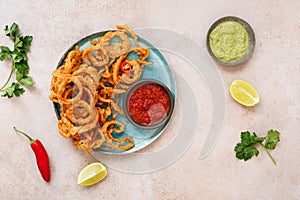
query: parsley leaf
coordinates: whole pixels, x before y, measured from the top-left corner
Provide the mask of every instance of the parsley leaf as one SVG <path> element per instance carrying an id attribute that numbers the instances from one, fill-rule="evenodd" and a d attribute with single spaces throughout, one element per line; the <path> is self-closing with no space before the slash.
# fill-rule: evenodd
<path id="1" fill-rule="evenodd" d="M 10 30 L 7 24 L 4 29 L 5 34 L 6 36 L 10 36 Z"/>
<path id="2" fill-rule="evenodd" d="M 16 77 L 17 81 L 20 81 L 23 76 L 27 75 L 29 71 L 29 67 L 27 63 L 27 62 L 22 61 L 24 62 L 15 63 L 15 67 L 17 71 L 16 73 Z"/>
<path id="3" fill-rule="evenodd" d="M 18 36 L 17 34 L 14 40 L 14 47 L 17 48 L 21 48 L 23 45 L 22 37 L 18 34 Z"/>
<path id="4" fill-rule="evenodd" d="M 0 46 L 0 51 L 1 49 L 0 54 L 0 61 L 2 61 L 6 59 L 6 58 L 11 56 L 12 52 L 11 51 L 8 47 L 4 46 Z"/>
<path id="5" fill-rule="evenodd" d="M 23 85 L 29 87 L 35 84 L 32 77 L 28 76 L 29 70 L 29 66 L 27 62 L 27 56 L 26 52 L 29 51 L 30 46 L 33 39 L 32 35 L 23 37 L 19 32 L 19 26 L 14 22 L 10 27 L 6 25 L 4 29 L 5 34 L 13 40 L 14 44 L 14 49 L 12 50 L 5 46 L 0 46 L 0 61 L 10 58 L 12 60 L 12 64 L 11 71 L 7 80 L 0 88 L 0 92 L 4 92 L 5 93 L 1 96 L 10 98 L 14 96 L 18 96 L 22 95 L 25 91 L 25 90 L 19 86 Z M 16 78 L 17 82 L 13 82 L 11 86 L 7 87 L 14 72 L 16 72 Z"/>
<path id="6" fill-rule="evenodd" d="M 236 157 L 242 160 L 242 159 L 246 161 L 247 160 L 251 159 L 254 155 L 257 156 L 258 156 L 259 152 L 258 151 L 254 146 L 250 146 L 248 147 L 241 143 L 238 143 L 235 148 L 236 153 Z"/>
<path id="7" fill-rule="evenodd" d="M 237 143 L 234 149 L 234 150 L 236 154 L 236 158 L 246 161 L 250 159 L 254 156 L 258 157 L 259 153 L 259 152 L 255 145 L 257 145 L 261 146 L 266 152 L 276 166 L 276 162 L 270 154 L 268 150 L 269 148 L 270 150 L 275 148 L 277 143 L 280 141 L 279 136 L 279 132 L 275 130 L 269 130 L 268 132 L 268 136 L 266 137 L 259 137 L 254 133 L 251 135 L 249 131 L 241 132 L 241 142 Z M 263 143 L 265 140 L 265 144 Z"/>
<path id="8" fill-rule="evenodd" d="M 24 85 L 24 86 L 29 87 L 35 83 L 32 78 L 33 77 L 25 76 L 19 81 L 19 82 Z"/>
<path id="9" fill-rule="evenodd" d="M 27 58 L 26 53 L 20 52 L 16 50 L 14 50 L 11 55 L 12 58 L 15 63 L 17 63 L 23 61 L 27 61 Z"/>
<path id="10" fill-rule="evenodd" d="M 268 133 L 265 146 L 268 149 L 275 149 L 275 148 L 277 144 L 280 140 L 279 135 L 281 134 L 278 131 L 274 130 L 269 130 Z"/>
<path id="11" fill-rule="evenodd" d="M 244 148 L 243 156 L 244 156 L 243 158 L 245 161 L 251 159 L 254 155 L 257 156 L 258 156 L 259 152 L 254 146 L 249 146 Z"/>
<path id="12" fill-rule="evenodd" d="M 31 36 L 27 36 L 23 37 L 18 38 L 21 40 L 22 44 L 20 47 L 18 44 L 17 48 L 22 51 L 28 51 L 30 46 L 33 39 L 33 37 Z"/>
<path id="13" fill-rule="evenodd" d="M 2 97 L 6 97 L 11 98 L 14 96 L 19 96 L 25 92 L 25 91 L 22 87 L 21 89 L 19 84 L 14 82 L 10 87 L 6 88 L 5 92 L 2 96 Z"/>
<path id="14" fill-rule="evenodd" d="M 234 150 L 236 153 L 236 157 L 242 160 L 242 159 L 246 161 L 247 160 L 251 159 L 254 155 L 257 156 L 258 156 L 259 152 L 254 145 L 257 144 L 262 143 L 264 139 L 264 138 L 257 137 L 257 136 L 254 132 L 252 136 L 249 131 L 247 131 L 241 133 L 241 143 L 238 143 L 235 148 Z"/>
<path id="15" fill-rule="evenodd" d="M 6 35 L 7 36 L 11 37 L 15 37 L 19 30 L 19 28 L 17 24 L 15 23 L 13 23 L 9 29 L 8 26 L 9 25 L 6 25 L 4 31 Z"/>

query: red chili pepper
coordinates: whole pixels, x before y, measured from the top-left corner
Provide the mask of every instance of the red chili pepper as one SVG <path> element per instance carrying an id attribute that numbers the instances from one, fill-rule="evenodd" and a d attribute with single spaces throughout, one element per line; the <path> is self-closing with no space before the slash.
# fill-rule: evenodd
<path id="1" fill-rule="evenodd" d="M 123 73 L 127 73 L 131 71 L 132 67 L 128 62 L 125 61 L 120 64 L 120 68 Z"/>
<path id="2" fill-rule="evenodd" d="M 49 182 L 50 180 L 50 168 L 48 155 L 42 143 L 37 139 L 33 139 L 25 133 L 13 127 L 16 132 L 22 134 L 27 137 L 30 141 L 30 143 L 31 147 L 35 154 L 38 167 L 41 174 L 43 178 L 46 182 Z"/>

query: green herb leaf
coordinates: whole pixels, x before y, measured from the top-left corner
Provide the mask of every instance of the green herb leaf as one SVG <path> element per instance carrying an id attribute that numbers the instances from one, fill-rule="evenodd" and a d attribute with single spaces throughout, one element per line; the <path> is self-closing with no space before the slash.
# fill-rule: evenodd
<path id="1" fill-rule="evenodd" d="M 13 92 L 16 97 L 17 95 L 17 97 L 21 95 L 26 91 L 22 88 L 20 86 L 17 82 L 15 85 L 15 87 L 14 92 Z"/>
<path id="2" fill-rule="evenodd" d="M 280 140 L 279 135 L 281 134 L 278 131 L 274 130 L 269 130 L 267 136 L 265 146 L 267 149 L 271 149 L 271 150 L 275 149 L 275 148 L 277 144 Z"/>
<path id="3" fill-rule="evenodd" d="M 5 34 L 6 36 L 10 36 L 10 30 L 7 24 L 4 29 Z"/>
<path id="4" fill-rule="evenodd" d="M 242 132 L 241 135 L 241 142 L 247 146 L 258 143 L 262 143 L 263 142 L 265 138 L 263 137 L 257 137 L 257 136 L 254 132 L 252 136 L 251 135 L 249 131 L 245 131 L 247 132 Z"/>
<path id="5" fill-rule="evenodd" d="M 243 151 L 243 159 L 246 161 L 250 159 L 255 155 L 256 156 L 258 156 L 259 152 L 255 146 L 248 146 L 250 147 L 245 147 Z"/>
<path id="6" fill-rule="evenodd" d="M 235 146 L 234 150 L 236 153 L 236 157 L 239 159 L 247 161 L 247 160 L 251 159 L 254 155 L 257 156 L 258 156 L 259 152 L 258 151 L 254 145 L 258 143 L 260 143 L 265 139 L 263 138 L 257 137 L 257 136 L 254 132 L 252 136 L 251 135 L 249 131 L 247 131 L 241 133 L 241 143 L 239 143 Z"/>
<path id="7" fill-rule="evenodd" d="M 244 132 L 242 132 L 241 135 L 241 142 L 247 146 L 247 145 L 251 144 L 251 141 L 250 132 L 248 131 Z"/>
<path id="8" fill-rule="evenodd" d="M 15 37 L 19 30 L 19 28 L 17 24 L 15 23 L 14 22 L 10 28 L 10 36 Z"/>
<path id="9" fill-rule="evenodd" d="M 254 156 L 258 156 L 259 152 L 255 145 L 259 144 L 266 152 L 275 165 L 277 164 L 269 152 L 268 149 L 274 149 L 279 141 L 279 132 L 277 131 L 270 130 L 267 137 L 258 137 L 254 132 L 252 136 L 249 131 L 241 132 L 241 142 L 237 143 L 234 149 L 235 153 L 236 151 L 236 156 L 238 159 L 246 161 L 250 159 Z M 263 143 L 266 140 L 265 146 Z"/>
<path id="10" fill-rule="evenodd" d="M 33 37 L 31 36 L 27 36 L 23 37 L 19 35 L 17 35 L 15 39 L 15 43 L 14 44 L 15 48 L 19 50 L 20 51 L 28 51 L 32 41 Z"/>
<path id="11" fill-rule="evenodd" d="M 2 61 L 6 59 L 7 57 L 11 56 L 11 52 L 12 53 L 10 49 L 8 47 L 4 46 L 0 46 L 0 51 L 1 49 L 0 54 L 0 60 Z"/>
<path id="12" fill-rule="evenodd" d="M 16 50 L 13 51 L 11 56 L 15 64 L 16 63 L 23 61 L 27 61 L 27 58 L 26 53 L 23 53 Z"/>
<path id="13" fill-rule="evenodd" d="M 22 37 L 18 34 L 17 34 L 14 40 L 14 47 L 17 48 L 22 48 L 23 44 Z"/>
<path id="14" fill-rule="evenodd" d="M 254 143 L 256 144 L 257 142 L 258 144 L 263 142 L 265 139 L 265 137 L 258 137 L 254 132 L 253 135 L 251 138 L 253 142 Z"/>
<path id="15" fill-rule="evenodd" d="M 6 25 L 4 30 L 6 35 L 6 36 L 15 37 L 19 30 L 19 28 L 17 24 L 15 23 L 13 23 L 9 29 L 7 25 Z"/>
<path id="16" fill-rule="evenodd" d="M 244 152 L 243 152 L 246 146 L 244 144 L 240 143 L 238 143 L 235 147 L 234 151 L 236 152 L 236 157 L 242 160 L 243 158 L 244 160 Z"/>
<path id="17" fill-rule="evenodd" d="M 6 88 L 5 93 L 1 96 L 6 97 L 10 98 L 13 97 L 13 93 L 15 89 L 15 85 L 14 84 L 16 83 L 13 83 L 10 87 Z"/>
<path id="18" fill-rule="evenodd" d="M 19 71 L 16 71 L 16 79 L 18 82 L 25 76 L 27 75 Z"/>
<path id="19" fill-rule="evenodd" d="M 20 83 L 26 87 L 30 87 L 35 83 L 31 77 L 26 75 L 29 73 L 29 67 L 27 61 L 27 56 L 26 52 L 28 51 L 32 41 L 33 37 L 31 36 L 27 36 L 23 37 L 19 32 L 19 28 L 17 24 L 13 23 L 10 27 L 6 25 L 4 29 L 5 34 L 12 39 L 14 43 L 14 48 L 12 52 L 8 47 L 4 46 L 0 46 L 0 62 L 10 57 L 12 61 L 11 71 L 6 81 L 0 88 L 0 92 L 4 92 L 5 93 L 1 96 L 10 98 L 14 96 L 19 96 L 26 91 L 20 87 Z M 17 82 L 13 82 L 11 86 L 7 87 L 11 79 L 14 72 L 16 72 L 16 78 Z"/>
<path id="20" fill-rule="evenodd" d="M 21 89 L 19 84 L 14 82 L 10 87 L 6 88 L 5 92 L 2 96 L 2 97 L 6 97 L 11 98 L 14 96 L 18 96 L 17 97 L 23 94 L 25 91 L 22 87 Z"/>
<path id="21" fill-rule="evenodd" d="M 28 51 L 30 46 L 33 39 L 33 37 L 31 36 L 24 36 L 26 37 L 22 38 L 22 43 L 23 41 L 22 48 L 21 46 L 20 50 L 27 51 Z"/>
<path id="22" fill-rule="evenodd" d="M 32 77 L 28 76 L 24 76 L 19 82 L 25 86 L 28 87 L 32 86 L 35 82 L 33 81 Z"/>
<path id="23" fill-rule="evenodd" d="M 27 75 L 29 71 L 29 67 L 27 63 L 28 62 L 26 62 L 22 61 L 24 62 L 15 63 L 15 68 L 17 69 L 17 73 L 20 73 L 19 74 L 19 75 L 17 74 L 17 80 L 19 81 L 21 77 L 22 78 L 24 75 Z M 20 76 L 21 75 L 23 76 Z"/>

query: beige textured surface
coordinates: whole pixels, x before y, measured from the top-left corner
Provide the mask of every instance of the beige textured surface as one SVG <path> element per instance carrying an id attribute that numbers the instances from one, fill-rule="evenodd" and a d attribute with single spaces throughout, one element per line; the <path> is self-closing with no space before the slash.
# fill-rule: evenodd
<path id="1" fill-rule="evenodd" d="M 300 41 L 300 2 L 295 0 L 268 0 L 262 1 L 218 0 L 164 1 L 156 0 L 152 1 L 124 0 L 120 1 L 108 0 L 96 1 L 80 0 L 56 1 L 2 0 L 0 8 L 0 45 L 10 44 L 2 30 L 5 25 L 17 21 L 23 33 L 34 36 L 29 59 L 31 74 L 37 82 L 36 86 L 20 98 L 10 99 L 0 98 L 1 147 L 0 158 L 0 199 L 131 199 L 135 200 L 146 199 L 186 199 L 190 200 L 201 199 L 288 199 L 293 200 L 300 199 L 300 148 L 299 144 L 300 116 Z M 110 169 L 108 177 L 101 183 L 88 188 L 84 188 L 76 185 L 76 178 L 80 170 L 90 162 L 95 162 L 94 158 L 72 147 L 69 141 L 61 137 L 57 131 L 57 120 L 51 103 L 48 98 L 51 73 L 65 50 L 78 39 L 95 32 L 114 28 L 116 24 L 125 24 L 134 28 L 151 27 L 160 27 L 177 31 L 191 38 L 204 48 L 206 32 L 214 20 L 226 15 L 235 15 L 245 19 L 251 24 L 255 32 L 257 42 L 254 54 L 250 61 L 240 67 L 232 68 L 217 66 L 224 83 L 226 98 L 226 117 L 221 137 L 214 150 L 205 160 L 198 160 L 197 156 L 209 125 L 209 104 L 201 115 L 201 123 L 197 137 L 192 145 L 184 155 L 172 165 L 157 172 L 140 175 L 125 173 Z M 262 150 L 260 156 L 248 162 L 239 161 L 234 156 L 233 147 L 239 139 L 240 131 L 247 129 L 263 134 L 270 128 L 279 129 L 282 134 L 278 148 L 272 152 L 279 165 L 274 166 Z M 49 153 L 52 173 L 50 184 L 43 182 L 36 167 L 34 157 L 25 139 L 12 132 L 12 126 L 16 126 L 43 141 Z M 245 108 L 233 101 L 228 92 L 230 81 L 239 78 L 248 81 L 254 85 L 261 95 L 261 103 L 254 108 Z M 186 78 L 195 83 L 195 90 L 199 96 L 208 96 L 201 79 L 194 78 L 192 72 L 185 71 Z M 170 58 L 171 65 L 184 71 L 186 63 Z M 8 73 L 7 62 L 0 64 L 1 83 Z M 163 145 L 166 140 L 160 139 L 156 145 Z M 167 138 L 175 137 L 170 132 Z"/>

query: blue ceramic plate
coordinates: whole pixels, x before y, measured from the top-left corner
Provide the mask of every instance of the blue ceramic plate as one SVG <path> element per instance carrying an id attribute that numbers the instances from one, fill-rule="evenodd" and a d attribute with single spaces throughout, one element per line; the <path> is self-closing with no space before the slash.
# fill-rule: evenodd
<path id="1" fill-rule="evenodd" d="M 94 150 L 93 154 L 96 153 L 114 154 L 118 155 L 131 153 L 142 149 L 147 146 L 155 140 L 162 134 L 168 123 L 168 121 L 162 126 L 158 128 L 149 130 L 139 128 L 132 124 L 127 120 L 125 116 L 119 115 L 116 119 L 120 121 L 125 124 L 125 128 L 124 132 L 120 134 L 115 136 L 116 138 L 121 137 L 131 136 L 135 142 L 135 146 L 128 150 L 124 151 L 112 148 L 106 142 L 98 149 Z M 145 66 L 141 79 L 154 79 L 159 81 L 165 84 L 170 90 L 175 100 L 175 83 L 173 75 L 168 63 L 162 53 L 149 42 L 145 39 L 139 36 L 138 35 L 139 40 L 138 41 L 140 46 L 147 46 L 150 50 L 150 54 L 147 61 L 152 61 L 154 64 Z M 59 62 L 57 68 L 63 65 L 64 61 L 67 56 L 69 51 L 74 50 L 77 45 L 82 50 L 90 46 L 90 40 L 94 40 L 104 35 L 108 31 L 103 31 L 85 37 L 80 40 L 71 46 L 62 57 Z M 60 119 L 60 105 L 54 102 L 54 106 L 57 117 Z M 119 104 L 122 108 L 123 103 L 123 99 L 121 95 L 121 99 Z M 133 39 L 129 36 L 130 40 L 133 46 Z"/>

